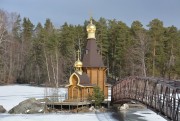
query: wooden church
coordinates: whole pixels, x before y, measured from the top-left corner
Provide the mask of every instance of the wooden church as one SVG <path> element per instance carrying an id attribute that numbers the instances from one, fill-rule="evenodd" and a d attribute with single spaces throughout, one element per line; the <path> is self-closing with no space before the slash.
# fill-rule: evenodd
<path id="1" fill-rule="evenodd" d="M 98 53 L 98 49 L 97 47 L 95 35 L 96 27 L 92 22 L 92 19 L 90 19 L 90 23 L 86 27 L 88 35 L 87 39 L 87 43 L 85 51 L 85 54 L 83 55 L 83 59 L 81 62 L 79 54 L 81 52 L 78 52 L 78 56 L 77 60 L 74 65 L 75 71 L 70 77 L 69 80 L 69 84 L 65 87 L 68 87 L 68 100 L 71 101 L 77 100 L 82 101 L 86 100 L 90 94 L 91 95 L 92 95 L 94 86 L 99 86 L 102 91 L 104 92 L 105 100 L 109 99 L 108 98 L 108 85 L 106 82 L 106 72 L 107 68 L 103 63 L 102 58 Z"/>

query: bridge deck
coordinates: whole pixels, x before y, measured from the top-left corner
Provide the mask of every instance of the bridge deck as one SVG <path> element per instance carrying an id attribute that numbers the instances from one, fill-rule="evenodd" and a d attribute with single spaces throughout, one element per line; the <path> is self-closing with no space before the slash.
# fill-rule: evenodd
<path id="1" fill-rule="evenodd" d="M 145 105 L 152 110 L 161 115 L 165 118 L 171 120 L 176 121 L 180 121 L 180 81 L 173 81 L 158 79 L 154 78 L 140 77 L 129 77 L 116 83 L 112 88 L 112 102 L 115 103 L 122 103 L 127 102 L 133 100 L 137 101 Z"/>

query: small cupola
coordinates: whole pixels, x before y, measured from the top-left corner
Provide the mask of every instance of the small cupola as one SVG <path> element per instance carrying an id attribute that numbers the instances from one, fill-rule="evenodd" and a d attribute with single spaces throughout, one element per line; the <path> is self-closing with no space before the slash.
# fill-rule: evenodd
<path id="1" fill-rule="evenodd" d="M 74 63 L 74 67 L 77 68 L 82 68 L 83 64 L 79 59 Z"/>
<path id="2" fill-rule="evenodd" d="M 78 49 L 77 54 L 78 52 L 78 58 L 76 62 L 74 64 L 75 71 L 81 75 L 82 75 L 83 70 L 82 72 L 83 63 L 80 61 L 80 51 Z"/>
<path id="3" fill-rule="evenodd" d="M 87 26 L 86 29 L 88 34 L 88 38 L 86 39 L 95 39 L 95 35 L 96 27 L 92 22 L 92 17 L 90 18 L 90 22 Z"/>

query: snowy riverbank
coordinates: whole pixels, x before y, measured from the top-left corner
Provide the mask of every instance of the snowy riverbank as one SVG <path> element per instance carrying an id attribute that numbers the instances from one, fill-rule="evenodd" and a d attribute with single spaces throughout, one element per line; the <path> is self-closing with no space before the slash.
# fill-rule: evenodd
<path id="1" fill-rule="evenodd" d="M 151 111 L 146 109 L 137 111 L 138 109 L 137 110 L 121 112 L 121 113 L 110 112 L 98 113 L 100 112 L 92 113 L 79 113 L 75 114 L 69 113 L 65 113 L 37 114 L 27 114 L 29 115 L 23 114 L 15 114 L 17 115 L 5 113 L 4 114 L 0 114 L 0 121 L 57 121 L 61 120 L 66 121 L 112 121 L 139 121 L 137 120 L 144 121 L 152 121 L 156 120 L 161 121 L 167 121 L 158 115 Z M 44 98 L 44 93 L 45 89 L 42 87 L 35 87 L 24 85 L 10 85 L 8 86 L 0 86 L 0 105 L 3 105 L 6 110 L 8 111 L 12 108 L 17 105 L 22 101 L 32 97 L 39 98 Z M 66 89 L 60 87 L 59 92 L 60 93 L 66 93 Z"/>

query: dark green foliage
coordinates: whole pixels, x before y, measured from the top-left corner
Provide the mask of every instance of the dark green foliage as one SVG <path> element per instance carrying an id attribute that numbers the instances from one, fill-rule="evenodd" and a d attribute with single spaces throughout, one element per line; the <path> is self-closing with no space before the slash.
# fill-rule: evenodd
<path id="1" fill-rule="evenodd" d="M 109 61 L 109 68 L 112 73 L 112 77 L 117 78 L 122 78 L 128 75 L 129 75 L 128 68 L 129 64 L 126 65 L 125 62 L 129 62 L 129 57 L 126 55 L 129 50 L 132 43 L 130 38 L 130 30 L 128 26 L 124 23 L 122 21 L 110 20 L 109 23 L 108 35 L 109 43 L 109 59 L 112 61 Z"/>
<path id="2" fill-rule="evenodd" d="M 131 67 L 134 67 L 131 70 L 131 74 L 134 75 L 145 76 L 146 78 L 147 74 L 146 70 L 147 66 L 146 62 L 148 58 L 147 59 L 147 54 L 149 47 L 148 49 L 149 44 L 148 39 L 149 41 L 149 37 L 147 33 L 147 30 L 144 29 L 142 23 L 138 21 L 134 21 L 131 26 L 131 35 L 132 43 L 131 48 L 133 48 L 133 50 L 129 51 L 132 53 L 129 53 L 131 58 L 130 57 L 131 63 Z"/>
<path id="3" fill-rule="evenodd" d="M 12 24 L 11 28 L 6 24 L 9 22 L 0 23 L 1 24 L 9 27 L 10 28 L 5 28 L 5 33 L 0 28 L 1 36 L 3 33 L 3 41 L 0 45 L 0 79 L 3 83 L 16 81 L 20 83 L 27 83 L 34 82 L 37 84 L 48 83 L 63 84 L 67 83 L 69 77 L 73 71 L 73 65 L 76 59 L 76 51 L 81 49 L 81 60 L 85 50 L 84 51 L 87 41 L 87 36 L 86 27 L 89 22 L 85 20 L 84 25 L 73 25 L 65 23 L 59 28 L 54 27 L 54 26 L 50 19 L 46 19 L 45 24 L 38 23 L 35 27 L 28 17 L 21 20 L 20 15 L 15 15 L 15 20 L 11 22 Z M 93 20 L 93 22 L 96 26 L 96 39 L 100 56 L 102 56 L 104 63 L 107 67 L 108 77 L 115 80 L 129 76 L 148 76 L 161 77 L 171 79 L 180 79 L 180 30 L 173 26 L 167 27 L 163 27 L 163 22 L 157 19 L 152 20 L 148 25 L 148 28 L 144 28 L 140 21 L 134 21 L 129 28 L 124 22 L 115 20 L 108 20 L 104 18 L 100 18 L 99 20 Z M 5 20 L 8 19 L 4 11 L 0 10 L 0 11 L 4 16 Z"/>
<path id="4" fill-rule="evenodd" d="M 23 21 L 23 25 L 22 23 L 23 29 L 22 34 L 23 32 L 23 37 L 24 41 L 28 41 L 32 38 L 33 30 L 34 26 L 28 18 L 24 18 Z"/>
<path id="5" fill-rule="evenodd" d="M 13 25 L 12 31 L 15 39 L 19 41 L 20 41 L 22 35 L 21 34 L 22 30 L 21 29 L 21 19 L 20 15 L 18 15 L 16 20 L 14 24 Z"/>
<path id="6" fill-rule="evenodd" d="M 100 51 L 100 55 L 102 56 L 105 63 L 107 64 L 108 59 L 107 61 L 108 51 L 109 46 L 108 35 L 107 20 L 104 18 L 100 18 L 98 22 L 96 22 L 96 28 L 98 28 L 96 31 L 97 46 L 98 45 Z"/>
<path id="7" fill-rule="evenodd" d="M 93 90 L 92 99 L 94 102 L 96 106 L 100 106 L 101 104 L 104 100 L 104 96 L 103 91 L 101 91 L 100 87 L 96 86 L 92 88 L 94 89 Z"/>
<path id="8" fill-rule="evenodd" d="M 165 60 L 164 55 L 163 48 L 164 38 L 163 40 L 164 33 L 163 35 L 164 31 L 163 22 L 157 19 L 155 19 L 151 21 L 148 26 L 149 28 L 149 33 L 151 42 L 150 43 L 150 49 L 149 53 L 150 57 L 149 57 L 152 62 L 152 76 L 156 76 L 165 73 L 163 72 L 164 70 L 164 63 L 163 61 Z"/>

